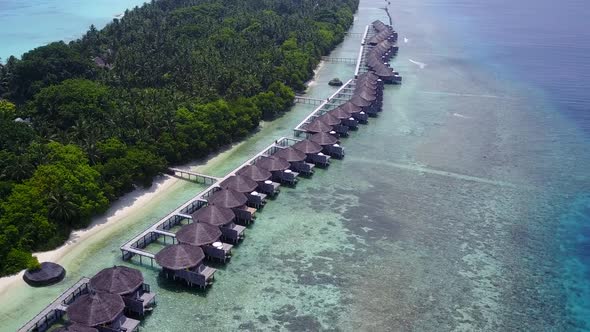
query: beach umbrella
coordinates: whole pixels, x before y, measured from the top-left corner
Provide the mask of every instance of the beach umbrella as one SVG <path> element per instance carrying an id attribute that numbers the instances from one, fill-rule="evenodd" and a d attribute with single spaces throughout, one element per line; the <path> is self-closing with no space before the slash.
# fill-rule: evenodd
<path id="1" fill-rule="evenodd" d="M 194 213 L 192 215 L 193 222 L 201 222 L 206 223 L 217 226 L 222 226 L 228 224 L 234 220 L 235 216 L 234 212 L 230 209 L 221 207 L 216 205 L 208 205 L 208 206 L 201 208 Z"/>
<path id="2" fill-rule="evenodd" d="M 261 181 L 265 181 L 271 178 L 272 174 L 267 170 L 262 168 L 255 165 L 247 165 L 238 171 L 237 174 L 243 175 L 249 177 L 255 181 L 259 182 Z"/>
<path id="3" fill-rule="evenodd" d="M 334 136 L 330 134 L 326 133 L 318 133 L 313 135 L 312 135 L 310 139 L 311 141 L 316 143 L 322 145 L 322 146 L 331 145 L 338 143 L 338 139 Z"/>
<path id="4" fill-rule="evenodd" d="M 316 119 L 318 119 L 322 121 L 331 126 L 335 126 L 341 124 L 341 120 L 334 116 L 328 113 L 325 113 L 323 114 Z"/>
<path id="5" fill-rule="evenodd" d="M 124 266 L 115 266 L 113 267 L 103 269 L 90 279 L 90 287 L 97 291 L 102 291 L 120 295 L 124 295 L 132 292 L 139 288 L 143 284 L 144 280 L 142 273 L 138 270 Z"/>
<path id="6" fill-rule="evenodd" d="M 322 151 L 322 146 L 318 144 L 307 139 L 305 139 L 294 144 L 292 147 L 307 154 L 314 154 L 318 153 Z"/>
<path id="7" fill-rule="evenodd" d="M 195 267 L 203 261 L 205 257 L 203 250 L 199 247 L 185 244 L 175 244 L 166 247 L 158 252 L 155 256 L 156 262 L 163 267 L 172 270 L 182 270 Z"/>
<path id="8" fill-rule="evenodd" d="M 113 322 L 123 311 L 125 307 L 125 303 L 120 295 L 106 292 L 94 291 L 90 291 L 92 292 L 81 296 L 68 306 L 66 310 L 69 320 L 87 326 L 96 326 Z"/>
<path id="9" fill-rule="evenodd" d="M 224 208 L 236 208 L 245 205 L 248 199 L 245 195 L 236 191 L 229 189 L 223 189 L 216 192 L 210 197 L 208 199 L 209 204 L 217 205 Z"/>
<path id="10" fill-rule="evenodd" d="M 308 157 L 305 153 L 293 148 L 294 147 L 287 147 L 276 152 L 273 156 L 279 157 L 284 159 L 288 161 L 289 162 L 298 162 L 303 161 Z"/>
<path id="11" fill-rule="evenodd" d="M 317 118 L 315 119 L 309 123 L 304 125 L 303 128 L 308 132 L 314 133 L 323 132 L 329 132 L 333 130 L 332 126 L 329 125 L 323 121 Z"/>
<path id="12" fill-rule="evenodd" d="M 221 182 L 220 187 L 226 189 L 231 189 L 243 193 L 248 193 L 254 191 L 258 186 L 257 182 L 246 176 L 242 175 L 235 175 L 228 178 Z"/>
<path id="13" fill-rule="evenodd" d="M 211 225 L 206 223 L 194 222 L 184 226 L 176 233 L 176 238 L 179 242 L 183 244 L 187 244 L 195 246 L 200 246 L 210 244 L 214 242 L 218 241 L 222 234 L 221 230 L 216 226 Z"/>
<path id="14" fill-rule="evenodd" d="M 275 158 L 266 157 L 262 156 L 256 161 L 256 165 L 260 167 L 264 168 L 271 172 L 276 171 L 280 171 L 288 169 L 290 165 L 288 161 L 284 159 L 279 157 Z"/>

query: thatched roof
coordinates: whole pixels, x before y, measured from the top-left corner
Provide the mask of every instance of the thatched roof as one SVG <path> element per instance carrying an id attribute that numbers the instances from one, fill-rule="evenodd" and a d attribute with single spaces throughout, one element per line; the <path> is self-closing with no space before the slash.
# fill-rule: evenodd
<path id="1" fill-rule="evenodd" d="M 332 126 L 329 125 L 325 122 L 320 119 L 317 118 L 315 119 L 309 123 L 304 125 L 302 128 L 308 132 L 313 133 L 325 132 L 329 132 L 333 130 Z"/>
<path id="2" fill-rule="evenodd" d="M 243 193 L 248 193 L 254 191 L 258 186 L 257 182 L 246 176 L 242 175 L 234 175 L 221 182 L 220 187 L 226 189 L 231 189 Z"/>
<path id="3" fill-rule="evenodd" d="M 277 158 L 266 157 L 262 156 L 257 160 L 255 164 L 258 166 L 268 170 L 269 171 L 273 172 L 274 171 L 280 171 L 288 169 L 290 165 L 288 161 L 284 159 L 279 157 Z"/>
<path id="4" fill-rule="evenodd" d="M 32 270 L 28 270 L 24 273 L 23 278 L 25 282 L 32 286 L 45 286 L 49 285 L 54 284 L 62 280 L 65 276 L 66 272 L 64 268 L 58 264 L 51 262 L 44 262 L 39 265 L 41 265 L 40 269 Z"/>
<path id="5" fill-rule="evenodd" d="M 339 109 L 343 109 L 343 110 L 352 114 L 360 113 L 362 110 L 362 108 L 361 107 L 356 105 L 349 101 L 337 107 Z"/>
<path id="6" fill-rule="evenodd" d="M 271 178 L 272 174 L 267 170 L 262 168 L 255 165 L 247 165 L 238 171 L 237 174 L 243 175 L 249 177 L 255 181 L 265 181 Z"/>
<path id="7" fill-rule="evenodd" d="M 98 332 L 97 328 L 89 327 L 75 323 L 73 323 L 55 330 L 55 332 Z"/>
<path id="8" fill-rule="evenodd" d="M 245 205 L 247 201 L 247 197 L 243 194 L 233 190 L 229 189 L 223 189 L 216 192 L 210 197 L 208 199 L 209 204 L 217 205 L 221 207 L 228 208 L 234 208 L 239 207 Z"/>
<path id="9" fill-rule="evenodd" d="M 214 242 L 218 241 L 222 234 L 221 230 L 216 226 L 210 224 L 197 222 L 192 223 L 184 226 L 176 233 L 176 238 L 180 243 L 187 244 L 195 246 L 200 246 L 210 244 Z"/>
<path id="10" fill-rule="evenodd" d="M 318 144 L 307 139 L 305 139 L 294 144 L 292 147 L 307 154 L 313 154 L 318 153 L 322 151 L 322 146 Z"/>
<path id="11" fill-rule="evenodd" d="M 166 247 L 158 252 L 155 256 L 156 262 L 162 267 L 173 270 L 181 270 L 195 267 L 203 261 L 205 257 L 203 250 L 199 247 L 185 244 L 175 244 Z"/>
<path id="12" fill-rule="evenodd" d="M 372 103 L 364 99 L 357 95 L 353 95 L 351 99 L 350 98 L 350 102 L 357 106 L 362 107 L 366 107 L 371 105 Z"/>
<path id="13" fill-rule="evenodd" d="M 66 309 L 69 320 L 87 326 L 96 326 L 113 322 L 116 317 L 122 313 L 125 307 L 124 301 L 120 295 L 104 292 L 96 291 L 81 296 L 70 305 Z"/>
<path id="14" fill-rule="evenodd" d="M 324 122 L 330 126 L 333 126 L 341 124 L 341 120 L 328 113 L 325 113 L 323 114 L 316 119 L 318 119 Z"/>
<path id="15" fill-rule="evenodd" d="M 338 143 L 338 139 L 334 136 L 330 134 L 326 133 L 318 133 L 313 135 L 312 135 L 310 139 L 311 141 L 321 145 L 323 146 L 326 145 L 330 145 Z"/>
<path id="16" fill-rule="evenodd" d="M 293 148 L 294 147 L 287 147 L 276 152 L 276 153 L 272 155 L 278 157 L 285 159 L 289 162 L 297 162 L 304 161 L 307 157 L 307 155 L 303 152 Z"/>
<path id="17" fill-rule="evenodd" d="M 134 291 L 143 284 L 144 280 L 142 274 L 139 270 L 123 266 L 115 266 L 111 268 L 106 268 L 97 273 L 95 276 L 90 279 L 90 285 L 92 289 L 122 295 L 130 293 Z"/>
<path id="18" fill-rule="evenodd" d="M 348 112 L 342 108 L 339 107 L 328 111 L 328 113 L 337 118 L 341 119 L 341 120 L 350 118 L 351 117 L 351 113 Z"/>
<path id="19" fill-rule="evenodd" d="M 191 215 L 194 222 L 202 222 L 217 226 L 225 225 L 231 222 L 235 219 L 235 214 L 231 209 L 225 208 L 215 205 L 208 205 L 208 206 L 201 208 Z"/>

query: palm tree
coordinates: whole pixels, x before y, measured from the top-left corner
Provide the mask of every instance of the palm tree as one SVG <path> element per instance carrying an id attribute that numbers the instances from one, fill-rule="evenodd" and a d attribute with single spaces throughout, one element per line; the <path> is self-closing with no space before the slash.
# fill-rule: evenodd
<path id="1" fill-rule="evenodd" d="M 71 225 L 78 215 L 78 206 L 74 203 L 69 194 L 58 189 L 58 190 L 50 192 L 48 198 L 48 208 L 49 216 L 54 220 L 60 222 L 65 222 L 69 225 Z"/>

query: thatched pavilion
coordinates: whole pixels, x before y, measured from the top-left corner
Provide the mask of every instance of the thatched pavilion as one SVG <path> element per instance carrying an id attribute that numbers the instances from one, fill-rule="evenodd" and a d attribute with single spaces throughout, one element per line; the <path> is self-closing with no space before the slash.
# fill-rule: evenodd
<path id="1" fill-rule="evenodd" d="M 274 197 L 280 192 L 280 184 L 271 180 L 273 174 L 267 170 L 262 168 L 255 165 L 247 165 L 240 169 L 237 174 L 246 176 L 250 178 L 258 183 L 258 191 Z"/>
<path id="2" fill-rule="evenodd" d="M 263 207 L 266 203 L 266 194 L 257 192 L 258 183 L 251 178 L 244 175 L 239 174 L 230 177 L 221 182 L 220 187 L 224 189 L 229 189 L 245 194 L 248 199 L 247 205 L 257 208 Z"/>
<path id="3" fill-rule="evenodd" d="M 101 331 L 138 331 L 139 321 L 129 318 L 124 315 L 125 304 L 121 295 L 105 292 L 97 291 L 93 291 L 81 296 L 68 306 L 66 310 L 67 316 L 70 321 L 86 326 L 95 328 Z"/>
<path id="4" fill-rule="evenodd" d="M 236 218 L 234 212 L 230 209 L 214 205 L 208 205 L 201 208 L 192 214 L 192 218 L 193 222 L 207 223 L 214 226 L 219 227 L 222 233 L 222 237 L 224 240 L 228 240 L 233 243 L 237 243 L 244 238 L 245 226 L 237 225 L 234 222 Z"/>
<path id="5" fill-rule="evenodd" d="M 147 312 L 151 311 L 155 303 L 155 294 L 151 292 L 149 285 L 144 283 L 144 279 L 142 274 L 139 270 L 123 266 L 116 266 L 103 269 L 90 279 L 89 285 L 91 289 L 121 295 L 125 303 L 126 310 L 136 314 L 143 315 Z"/>
<path id="6" fill-rule="evenodd" d="M 240 221 L 244 222 L 248 224 L 253 221 L 256 210 L 257 209 L 249 207 L 245 204 L 249 201 L 248 200 L 247 196 L 242 193 L 236 191 L 231 189 L 223 189 L 216 191 L 213 195 L 208 198 L 208 203 L 211 205 L 215 205 L 223 208 L 227 208 L 232 209 L 236 217 L 236 221 Z"/>
<path id="7" fill-rule="evenodd" d="M 294 185 L 297 183 L 297 179 L 298 173 L 294 172 L 289 169 L 291 165 L 288 161 L 282 158 L 278 157 L 273 158 L 271 157 L 261 156 L 254 164 L 269 171 L 273 174 L 273 179 L 280 182 L 286 183 L 290 185 Z"/>
<path id="8" fill-rule="evenodd" d="M 231 258 L 231 251 L 233 245 L 221 242 L 220 239 L 222 235 L 222 232 L 219 227 L 207 223 L 199 222 L 194 222 L 184 226 L 176 233 L 176 238 L 180 244 L 186 244 L 201 247 L 208 258 L 213 258 L 225 262 Z"/>
<path id="9" fill-rule="evenodd" d="M 183 244 L 176 244 L 165 247 L 155 255 L 156 262 L 163 268 L 163 274 L 166 278 L 170 278 L 174 280 L 182 280 L 191 286 L 195 285 L 203 289 L 211 285 L 214 279 L 214 274 L 216 270 L 203 264 L 205 256 L 203 250 L 199 247 Z"/>

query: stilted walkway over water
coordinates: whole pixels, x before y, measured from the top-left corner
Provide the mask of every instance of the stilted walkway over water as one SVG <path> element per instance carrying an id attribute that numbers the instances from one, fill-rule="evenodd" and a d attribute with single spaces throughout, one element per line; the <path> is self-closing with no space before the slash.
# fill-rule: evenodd
<path id="1" fill-rule="evenodd" d="M 300 104 L 304 104 L 319 105 L 323 103 L 325 101 L 322 99 L 305 97 L 301 96 L 295 96 L 294 102 Z"/>
<path id="2" fill-rule="evenodd" d="M 62 317 L 65 313 L 67 306 L 80 296 L 88 292 L 88 288 L 87 284 L 91 279 L 84 277 L 75 284 L 62 293 L 58 298 L 43 309 L 40 313 L 18 330 L 18 332 L 31 332 L 39 330 L 44 330 Z"/>
<path id="3" fill-rule="evenodd" d="M 201 182 L 205 184 L 215 183 L 218 179 L 218 178 L 211 176 L 195 172 L 189 170 L 185 170 L 174 168 L 168 168 L 169 172 L 174 175 L 179 174 L 180 179 L 181 178 L 185 178 L 185 176 L 189 180 L 196 179 L 193 181 L 197 182 Z"/>

